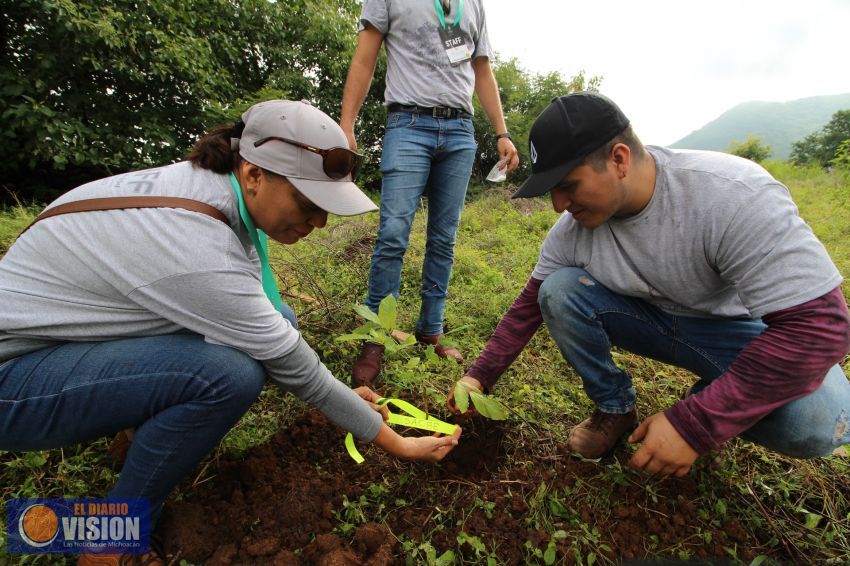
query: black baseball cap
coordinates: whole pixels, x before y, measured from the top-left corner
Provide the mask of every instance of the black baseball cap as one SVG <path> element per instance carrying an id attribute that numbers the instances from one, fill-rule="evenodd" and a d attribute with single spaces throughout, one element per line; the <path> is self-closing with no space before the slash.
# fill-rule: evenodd
<path id="1" fill-rule="evenodd" d="M 579 92 L 553 99 L 534 122 L 529 135 L 529 149 L 532 165 L 532 174 L 511 197 L 518 198 L 539 196 L 548 192 L 591 153 L 601 147 L 623 131 L 629 125 L 629 121 L 615 103 L 603 95 L 593 92 Z"/>

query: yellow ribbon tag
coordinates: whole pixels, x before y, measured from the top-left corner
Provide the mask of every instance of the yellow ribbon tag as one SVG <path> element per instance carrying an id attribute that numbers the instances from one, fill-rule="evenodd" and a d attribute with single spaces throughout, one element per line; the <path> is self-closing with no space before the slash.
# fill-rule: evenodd
<path id="1" fill-rule="evenodd" d="M 408 427 L 442 433 L 448 435 L 453 434 L 458 427 L 452 424 L 447 423 L 429 415 L 406 401 L 398 399 L 379 398 L 375 403 L 381 406 L 392 405 L 408 414 L 406 415 L 390 412 L 387 424 L 396 424 Z M 350 456 L 359 464 L 365 461 L 364 457 L 360 454 L 355 445 L 353 434 L 347 433 L 345 440 L 345 446 Z"/>

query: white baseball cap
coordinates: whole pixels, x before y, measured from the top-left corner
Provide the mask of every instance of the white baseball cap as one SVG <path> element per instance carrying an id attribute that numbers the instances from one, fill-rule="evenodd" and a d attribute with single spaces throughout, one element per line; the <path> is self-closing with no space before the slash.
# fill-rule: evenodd
<path id="1" fill-rule="evenodd" d="M 270 100 L 254 105 L 241 115 L 245 125 L 240 140 L 231 140 L 234 146 L 238 144 L 239 154 L 249 162 L 285 177 L 314 204 L 327 212 L 342 216 L 352 216 L 379 209 L 354 183 L 352 178 L 363 157 L 350 150 L 346 136 L 335 121 L 306 101 Z"/>

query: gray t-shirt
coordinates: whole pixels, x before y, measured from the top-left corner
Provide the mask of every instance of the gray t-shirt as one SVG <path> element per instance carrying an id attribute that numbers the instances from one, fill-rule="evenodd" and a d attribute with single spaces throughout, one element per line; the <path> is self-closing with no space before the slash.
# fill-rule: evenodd
<path id="1" fill-rule="evenodd" d="M 387 54 L 387 68 L 385 102 L 428 107 L 443 106 L 463 109 L 472 114 L 472 97 L 475 81 L 471 60 L 455 65 L 451 64 L 438 34 L 440 25 L 434 0 L 365 0 L 360 19 L 360 30 L 368 23 L 384 35 L 384 43 Z M 461 33 L 474 58 L 491 56 L 482 0 L 464 0 L 459 24 Z M 459 8 L 459 0 L 452 0 L 450 13 L 445 19 L 446 26 L 453 23 Z"/>
<path id="2" fill-rule="evenodd" d="M 333 377 L 289 322 L 278 313 L 263 292 L 257 254 L 238 215 L 236 198 L 227 176 L 192 167 L 189 162 L 119 175 L 86 184 L 63 195 L 53 205 L 87 198 L 151 195 L 190 198 L 213 205 L 227 215 L 229 226 L 206 215 L 179 209 L 156 208 L 86 212 L 62 215 L 39 222 L 16 241 L 0 264 L 0 362 L 63 341 L 96 341 L 169 334 L 187 330 L 204 336 L 207 342 L 233 347 L 262 362 L 273 382 L 317 407 L 336 423 L 366 440 L 372 440 L 381 426 L 381 417 L 348 388 Z"/>
<path id="3" fill-rule="evenodd" d="M 655 191 L 649 203 L 638 215 L 622 219 L 612 218 L 592 231 L 585 228 L 566 212 L 554 225 L 543 244 L 533 277 L 542 279 L 563 266 L 582 267 L 607 288 L 619 294 L 641 298 L 669 313 L 697 317 L 736 317 L 755 318 L 817 298 L 840 285 L 842 277 L 812 230 L 800 217 L 787 189 L 757 164 L 745 159 L 717 152 L 677 150 L 649 146 L 648 150 L 657 166 Z"/>

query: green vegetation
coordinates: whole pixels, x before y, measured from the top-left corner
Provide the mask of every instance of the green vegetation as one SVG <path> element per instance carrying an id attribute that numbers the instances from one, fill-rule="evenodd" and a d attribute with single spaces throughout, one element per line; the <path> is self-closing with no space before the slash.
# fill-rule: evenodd
<path id="1" fill-rule="evenodd" d="M 4 123 L 0 153 L 0 186 L 24 200 L 46 203 L 68 189 L 100 177 L 182 160 L 199 134 L 215 126 L 233 123 L 246 108 L 261 100 L 277 98 L 306 99 L 333 117 L 339 114 L 344 80 L 357 39 L 356 28 L 361 3 L 356 0 L 247 0 L 236 2 L 205 0 L 132 2 L 127 0 L 19 0 L 0 7 L 0 55 L 5 63 L 0 69 L 0 110 Z M 498 80 L 507 123 L 526 165 L 527 136 L 531 123 L 552 97 L 578 90 L 598 88 L 600 77 L 585 79 L 582 72 L 567 81 L 557 73 L 538 75 L 520 68 L 517 61 L 493 59 L 493 68 Z M 368 158 L 360 182 L 371 191 L 380 189 L 378 165 L 385 118 L 383 103 L 385 59 L 382 51 L 367 99 L 359 113 L 356 132 L 359 146 Z M 481 157 L 474 173 L 482 178 L 498 159 L 489 121 L 476 99 L 475 127 Z M 8 196 L 0 191 L 0 204 Z"/>
<path id="2" fill-rule="evenodd" d="M 35 218 L 38 214 L 40 208 L 36 206 L 26 206 L 18 202 L 14 206 L 4 209 L 0 209 L 0 256 L 6 252 L 20 232 L 24 230 Z"/>
<path id="3" fill-rule="evenodd" d="M 734 155 L 746 158 L 755 162 L 760 163 L 765 160 L 770 156 L 772 150 L 770 146 L 765 144 L 760 136 L 750 136 L 743 142 L 733 141 L 728 147 L 727 152 Z"/>
<path id="4" fill-rule="evenodd" d="M 697 537 L 711 537 L 709 529 L 737 520 L 745 533 L 769 533 L 756 561 L 773 564 L 762 555 L 804 557 L 811 563 L 847 563 L 850 559 L 850 459 L 838 456 L 810 461 L 787 459 L 742 441 L 733 441 L 715 465 L 700 464 L 691 474 L 699 489 L 691 502 L 699 508 L 699 524 L 689 525 Z M 447 316 L 451 338 L 470 356 L 480 351 L 498 321 L 528 279 L 540 245 L 556 216 L 545 199 L 510 201 L 510 189 L 476 189 L 465 211 L 459 237 Z M 338 378 L 347 379 L 359 343 L 335 340 L 362 324 L 350 307 L 362 300 L 377 215 L 348 219 L 332 218 L 328 227 L 295 246 L 273 246 L 271 261 L 298 315 L 305 336 Z M 549 534 L 549 539 L 525 542 L 528 562 L 552 564 L 558 545 L 567 544 L 577 563 L 609 563 L 596 520 L 616 521 L 618 510 L 610 507 L 617 489 L 639 486 L 645 505 L 663 505 L 672 510 L 682 503 L 664 489 L 670 481 L 642 477 L 615 460 L 583 467 L 592 474 L 573 477 L 567 487 L 557 486 L 557 477 L 532 489 L 524 503 L 529 509 L 529 526 Z M 591 408 L 578 380 L 543 328 L 500 381 L 494 394 L 512 409 L 502 426 L 510 430 L 506 442 L 543 446 L 564 440 L 568 427 L 582 419 Z M 106 455 L 107 438 L 92 443 L 36 453 L 0 453 L 0 498 L 50 496 L 95 496 L 106 492 L 117 476 Z M 769 161 L 764 166 L 789 186 L 803 216 L 827 248 L 843 274 L 850 274 L 850 173 Z M 419 346 L 398 351 L 385 365 L 386 395 L 403 395 L 437 416 L 444 415 L 445 396 L 464 369 L 450 360 L 426 361 Z M 180 498 L 206 480 L 220 455 L 239 453 L 264 442 L 305 408 L 301 403 L 269 387 L 196 475 L 185 480 L 175 497 Z M 690 373 L 618 351 L 615 360 L 635 377 L 641 414 L 652 414 L 675 402 L 692 381 Z M 430 537 L 437 531 L 424 531 L 422 540 L 402 540 L 400 547 L 411 563 L 452 564 L 462 554 L 470 563 L 499 563 L 499 549 L 488 547 L 482 537 L 465 529 L 453 551 L 437 550 Z M 368 521 L 380 521 L 390 507 L 404 504 L 389 497 L 393 481 L 416 481 L 426 468 L 412 467 L 399 478 L 388 478 L 366 491 L 364 498 L 350 499 L 333 511 L 341 533 Z M 424 251 L 424 215 L 418 215 L 411 239 L 394 326 L 412 329 L 418 310 L 419 269 Z M 644 541 L 647 558 L 694 559 L 685 546 L 650 537 Z M 0 235 L 4 241 L 31 220 L 34 210 L 20 206 L 0 212 Z M 478 497 L 479 492 L 472 483 L 464 488 L 470 514 L 492 512 L 492 503 Z M 430 525 L 455 524 L 462 519 L 435 508 Z M 55 564 L 55 558 L 19 559 L 0 555 L 0 563 Z M 742 547 L 731 545 L 726 550 L 729 560 L 740 562 Z M 576 515 L 575 508 L 596 509 L 594 517 Z M 845 296 L 850 296 L 850 283 L 844 283 Z"/>
<path id="5" fill-rule="evenodd" d="M 493 398 L 486 395 L 464 382 L 458 381 L 454 388 L 454 396 L 457 407 L 464 414 L 469 408 L 470 400 L 475 410 L 483 416 L 495 420 L 505 420 L 507 417 L 507 413 L 500 403 Z"/>
<path id="6" fill-rule="evenodd" d="M 835 156 L 829 163 L 835 167 L 846 170 L 850 170 L 850 138 L 849 138 L 840 144 L 836 151 Z"/>
<path id="7" fill-rule="evenodd" d="M 361 5 L 355 0 L 289 0 L 284 2 L 195 0 L 181 2 L 155 0 L 139 3 L 126 0 L 21 0 L 2 3 L 0 23 L 0 110 L 4 124 L 0 149 L 0 181 L 15 190 L 20 198 L 45 202 L 82 182 L 115 173 L 169 163 L 183 158 L 196 137 L 208 128 L 232 121 L 255 101 L 274 98 L 308 99 L 327 112 L 335 115 L 340 105 L 344 77 L 356 40 L 356 20 Z M 378 99 L 372 98 L 363 110 L 364 124 L 375 124 L 362 133 L 367 148 L 378 138 L 383 110 Z M 382 80 L 376 80 L 375 92 L 383 92 Z"/>
<path id="8" fill-rule="evenodd" d="M 399 350 L 409 347 L 416 343 L 415 337 L 411 335 L 407 336 L 404 340 L 398 341 L 393 338 L 392 333 L 396 328 L 397 312 L 397 302 L 394 296 L 389 294 L 380 302 L 377 314 L 372 312 L 369 308 L 362 304 L 357 304 L 352 308 L 367 322 L 350 333 L 339 336 L 335 340 L 342 342 L 370 342 L 380 344 L 384 346 L 388 355 L 392 355 Z"/>
<path id="9" fill-rule="evenodd" d="M 586 78 L 582 71 L 568 81 L 557 72 L 541 75 L 528 71 L 522 67 L 517 59 L 502 60 L 497 56 L 492 63 L 493 71 L 498 83 L 500 96 L 507 126 L 520 157 L 520 167 L 511 175 L 515 178 L 524 178 L 530 175 L 530 159 L 528 155 L 528 137 L 531 126 L 536 118 L 554 97 L 585 90 L 598 91 L 602 78 L 597 76 Z M 476 141 L 478 145 L 478 157 L 474 165 L 473 174 L 482 184 L 489 169 L 500 159 L 492 136 L 495 134 L 487 116 L 476 97 L 473 102 L 475 111 L 473 119 Z"/>
<path id="10" fill-rule="evenodd" d="M 795 143 L 790 156 L 791 161 L 799 165 L 820 164 L 827 167 L 836 159 L 841 163 L 840 150 L 846 158 L 847 152 L 847 145 L 850 140 L 850 109 L 836 112 L 828 123 L 820 130 Z"/>

